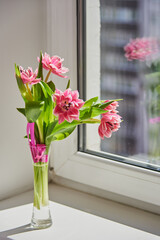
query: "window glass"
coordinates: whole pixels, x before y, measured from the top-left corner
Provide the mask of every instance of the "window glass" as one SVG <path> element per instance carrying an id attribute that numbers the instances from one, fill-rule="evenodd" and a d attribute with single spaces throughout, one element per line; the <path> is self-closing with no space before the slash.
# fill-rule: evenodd
<path id="1" fill-rule="evenodd" d="M 159 145 L 160 141 L 160 65 L 158 61 L 158 53 L 160 34 L 159 21 L 160 23 L 160 0 L 112 0 L 114 1 L 106 0 L 88 0 L 86 6 L 86 50 L 87 54 L 86 77 L 86 85 L 87 91 L 86 98 L 93 97 L 97 90 L 97 95 L 102 99 L 124 99 L 119 104 L 119 113 L 122 117 L 123 121 L 119 130 L 113 133 L 111 138 L 100 139 L 98 135 L 96 126 L 87 126 L 84 132 L 85 146 L 80 148 L 82 150 L 112 158 L 112 159 L 145 167 L 155 170 L 160 170 L 160 149 Z M 126 57 L 124 48 L 131 40 L 138 38 L 140 46 L 146 47 L 145 51 L 149 51 L 148 47 L 142 41 L 150 41 L 153 55 L 143 56 L 143 48 L 140 56 L 133 60 L 129 58 L 136 58 L 135 54 L 136 50 L 134 49 L 131 56 Z M 96 32 L 92 33 L 93 25 Z M 90 46 L 94 43 L 94 48 Z M 93 79 L 96 74 L 96 80 Z M 93 75 L 92 80 L 90 75 Z"/>

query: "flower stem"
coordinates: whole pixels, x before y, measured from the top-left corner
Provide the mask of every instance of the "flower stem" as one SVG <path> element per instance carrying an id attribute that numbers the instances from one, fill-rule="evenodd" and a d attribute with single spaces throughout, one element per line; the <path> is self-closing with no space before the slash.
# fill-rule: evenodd
<path id="1" fill-rule="evenodd" d="M 51 73 L 51 71 L 50 69 L 45 79 L 46 84 Z"/>
<path id="2" fill-rule="evenodd" d="M 33 99 L 31 91 L 27 82 L 26 85 L 28 92 L 32 99 Z"/>
<path id="3" fill-rule="evenodd" d="M 39 209 L 44 206 L 47 206 L 48 204 L 48 163 L 38 163 L 34 164 L 34 208 L 35 206 L 38 210 Z"/>
<path id="4" fill-rule="evenodd" d="M 44 143 L 43 134 L 43 121 L 42 123 L 41 119 L 38 118 L 37 120 L 37 124 L 39 132 L 39 140 L 42 145 Z"/>
<path id="5" fill-rule="evenodd" d="M 101 120 L 99 119 L 89 118 L 91 119 L 81 120 L 80 119 L 81 123 L 92 123 L 90 124 L 97 123 L 101 123 Z"/>

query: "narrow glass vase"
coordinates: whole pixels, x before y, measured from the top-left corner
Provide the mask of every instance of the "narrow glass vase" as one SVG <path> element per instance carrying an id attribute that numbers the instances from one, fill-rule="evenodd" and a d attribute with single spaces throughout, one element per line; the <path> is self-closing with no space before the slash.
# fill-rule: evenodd
<path id="1" fill-rule="evenodd" d="M 48 186 L 48 162 L 38 162 L 33 164 L 34 172 L 34 200 L 32 217 L 31 222 L 31 226 L 35 228 L 46 228 L 51 226 L 52 225 L 52 221 L 49 207 L 49 203 Z"/>

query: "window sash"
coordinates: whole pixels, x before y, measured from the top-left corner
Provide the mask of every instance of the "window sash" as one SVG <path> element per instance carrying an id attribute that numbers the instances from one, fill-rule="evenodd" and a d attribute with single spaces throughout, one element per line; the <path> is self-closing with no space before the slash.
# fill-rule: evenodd
<path id="1" fill-rule="evenodd" d="M 78 29 L 78 63 L 80 63 L 78 69 L 78 80 L 82 84 L 79 84 L 81 96 L 86 100 L 89 98 L 96 96 L 100 96 L 99 82 L 100 76 L 99 77 L 100 68 L 92 74 L 92 70 L 91 71 L 86 68 L 86 64 L 89 69 L 92 69 L 92 58 L 96 61 L 96 56 L 100 53 L 100 49 L 97 50 L 94 46 L 95 46 L 100 45 L 97 40 L 94 39 L 95 33 L 99 31 L 99 25 L 96 30 L 92 33 L 92 30 L 88 29 L 89 33 L 90 34 L 86 33 L 87 29 L 87 25 L 89 21 L 89 26 L 95 19 L 95 14 L 89 14 L 88 11 L 94 11 L 94 9 L 91 9 L 92 5 L 94 6 L 95 10 L 98 6 L 98 0 L 93 0 L 90 4 L 85 1 L 79 1 L 79 9 L 80 9 L 78 17 L 78 26 L 80 26 Z M 112 159 L 113 161 L 117 161 L 121 162 L 125 164 L 129 164 L 140 167 L 155 171 L 160 171 L 160 167 L 155 164 L 138 160 L 133 157 L 126 157 L 119 155 L 104 152 L 100 150 L 100 139 L 96 131 L 92 131 L 94 130 L 88 126 L 83 125 L 79 129 L 79 141 L 78 145 L 79 147 L 79 151 L 94 155 L 108 159 Z M 94 56 L 92 51 L 93 47 L 96 52 Z M 92 90 L 90 86 L 98 86 Z M 94 30 L 96 27 L 96 23 L 98 22 L 94 22 Z M 89 147 L 93 145 L 95 147 Z M 89 56 L 90 54 L 91 51 L 91 57 Z M 97 66 L 99 62 L 97 61 Z M 89 17 L 87 18 L 87 14 Z M 88 36 L 89 41 L 87 39 Z"/>

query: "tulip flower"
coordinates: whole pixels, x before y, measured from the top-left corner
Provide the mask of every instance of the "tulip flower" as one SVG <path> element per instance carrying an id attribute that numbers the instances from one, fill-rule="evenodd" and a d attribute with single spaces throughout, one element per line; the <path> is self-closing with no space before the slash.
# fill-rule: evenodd
<path id="1" fill-rule="evenodd" d="M 24 84 L 29 84 L 33 85 L 36 84 L 41 81 L 41 78 L 37 78 L 38 70 L 37 68 L 35 71 L 34 73 L 31 67 L 27 67 L 29 68 L 26 70 L 22 69 L 24 68 L 20 66 L 20 72 L 21 78 Z"/>
<path id="2" fill-rule="evenodd" d="M 53 112 L 54 114 L 54 115 L 58 116 L 58 118 L 59 124 L 63 122 L 65 120 L 69 122 L 71 122 L 74 120 L 79 120 L 79 110 L 84 104 L 83 100 L 79 99 L 79 94 L 77 90 L 75 91 L 71 91 L 71 89 L 68 89 L 63 92 L 57 89 L 56 90 L 54 96 L 53 94 L 53 99 L 56 104 L 56 105 Z"/>
<path id="3" fill-rule="evenodd" d="M 103 116 L 101 120 L 101 124 L 99 125 L 98 132 L 101 138 L 104 139 L 104 137 L 110 138 L 112 134 L 112 132 L 113 132 L 117 131 L 120 127 L 121 118 L 118 114 L 114 113 L 111 113 L 109 112 L 104 115 Z"/>
<path id="4" fill-rule="evenodd" d="M 67 78 L 68 77 L 61 74 L 64 74 L 69 71 L 69 69 L 65 67 L 63 67 L 62 63 L 64 59 L 61 59 L 61 58 L 57 56 L 53 56 L 51 57 L 46 53 L 43 55 L 42 53 L 42 65 L 44 69 L 49 70 L 49 72 L 53 72 L 52 73 L 57 75 L 63 78 Z M 40 61 L 39 59 L 38 57 L 38 61 Z"/>

